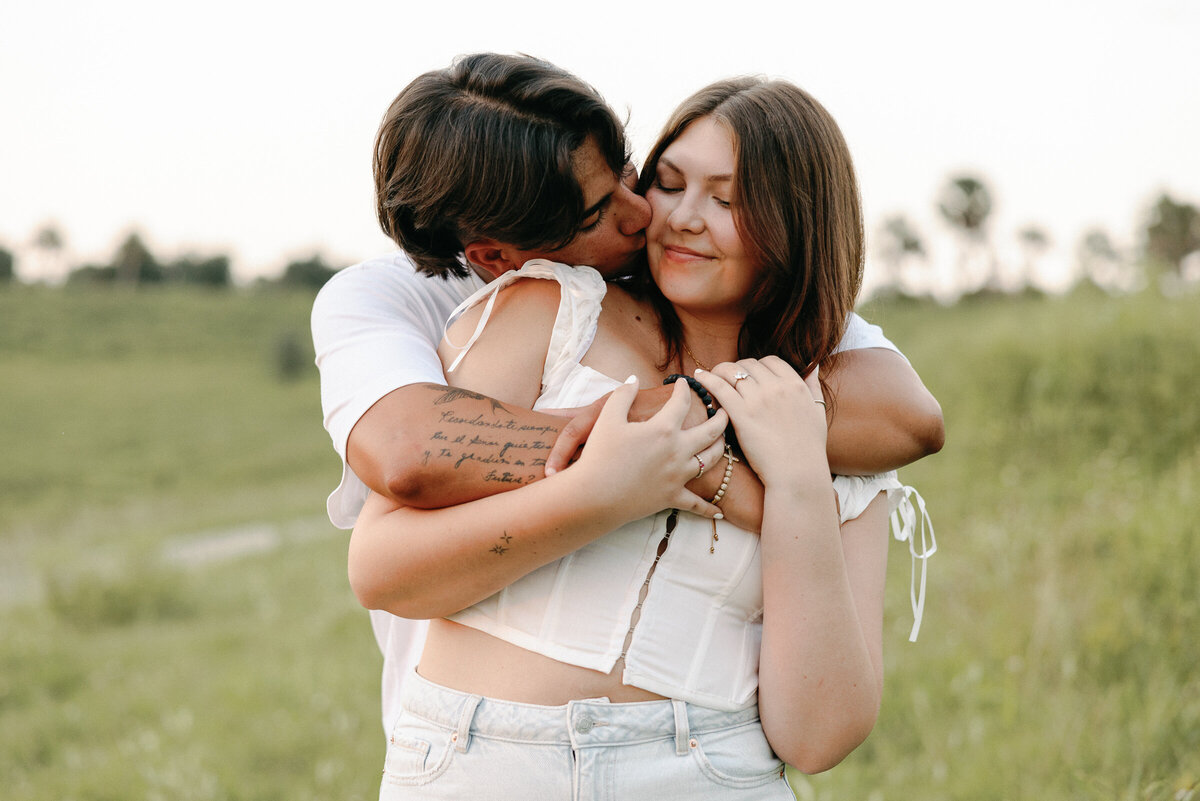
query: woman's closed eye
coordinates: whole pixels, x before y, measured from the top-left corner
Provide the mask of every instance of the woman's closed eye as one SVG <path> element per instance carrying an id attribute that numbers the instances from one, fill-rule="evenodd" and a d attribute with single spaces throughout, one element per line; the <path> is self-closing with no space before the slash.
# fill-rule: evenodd
<path id="1" fill-rule="evenodd" d="M 669 194 L 674 194 L 682 192 L 686 189 L 684 185 L 673 185 L 666 183 L 661 179 L 656 179 L 652 186 L 657 190 Z M 710 199 L 723 209 L 731 209 L 732 201 L 715 195 Z"/>

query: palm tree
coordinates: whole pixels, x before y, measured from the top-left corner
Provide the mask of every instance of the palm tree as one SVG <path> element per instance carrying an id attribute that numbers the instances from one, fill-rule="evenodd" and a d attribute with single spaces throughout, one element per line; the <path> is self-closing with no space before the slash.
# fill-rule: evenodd
<path id="1" fill-rule="evenodd" d="M 1175 201 L 1168 193 L 1162 193 L 1149 213 L 1146 227 L 1144 252 L 1146 259 L 1178 278 L 1182 276 L 1184 259 L 1195 251 L 1200 250 L 1200 209 L 1189 203 Z"/>
<path id="2" fill-rule="evenodd" d="M 65 239 L 54 222 L 47 222 L 38 228 L 34 235 L 32 242 L 33 246 L 40 254 L 41 267 L 40 271 L 43 277 L 52 280 L 56 280 L 63 276 L 62 263 L 62 256 L 65 245 Z"/>
<path id="3" fill-rule="evenodd" d="M 1126 269 L 1127 265 L 1105 230 L 1099 227 L 1088 229 L 1081 238 L 1077 250 L 1077 259 L 1082 280 L 1106 289 L 1131 288 L 1133 275 Z"/>
<path id="4" fill-rule="evenodd" d="M 960 239 L 960 251 L 959 266 L 960 278 L 966 278 L 969 283 L 972 262 L 980 256 L 991 257 L 985 271 L 985 285 L 995 287 L 999 284 L 998 265 L 988 246 L 988 234 L 986 225 L 993 208 L 991 192 L 981 178 L 967 174 L 949 177 L 938 195 L 937 207 L 944 219 L 958 232 Z"/>
<path id="5" fill-rule="evenodd" d="M 1017 233 L 1018 239 L 1024 253 L 1023 275 L 1023 282 L 1028 287 L 1034 285 L 1037 271 L 1037 263 L 1042 255 L 1050 248 L 1051 239 L 1047 231 L 1036 223 L 1031 223 L 1021 228 Z"/>
<path id="6" fill-rule="evenodd" d="M 118 248 L 112 263 L 117 281 L 133 284 L 160 282 L 163 276 L 161 268 L 137 232 L 131 232 Z"/>
<path id="7" fill-rule="evenodd" d="M 881 282 L 883 286 L 901 288 L 907 283 L 904 279 L 905 265 L 913 259 L 926 261 L 926 253 L 923 242 L 913 226 L 906 216 L 901 213 L 886 217 L 881 227 L 878 250 L 886 274 Z"/>
<path id="8" fill-rule="evenodd" d="M 0 246 L 0 285 L 11 283 L 15 278 L 15 257 L 10 251 Z"/>

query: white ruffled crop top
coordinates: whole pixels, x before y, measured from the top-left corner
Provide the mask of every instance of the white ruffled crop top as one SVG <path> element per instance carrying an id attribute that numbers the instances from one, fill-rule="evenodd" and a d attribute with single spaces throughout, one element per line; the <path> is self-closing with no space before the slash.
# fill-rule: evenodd
<path id="1" fill-rule="evenodd" d="M 734 711 L 756 704 L 763 606 L 759 536 L 718 520 L 719 544 L 715 554 L 710 554 L 711 520 L 680 511 L 667 547 L 656 563 L 656 554 L 667 532 L 669 509 L 617 529 L 573 553 L 536 570 L 496 594 L 448 618 L 550 658 L 607 673 L 624 657 L 623 682 L 661 695 L 720 710 Z M 600 274 L 588 267 L 573 267 L 538 259 L 504 275 L 466 300 L 450 319 L 487 298 L 487 305 L 476 329 L 447 372 L 452 372 L 487 323 L 497 291 L 521 277 L 557 280 L 563 289 L 535 409 L 585 406 L 622 383 L 579 363 L 593 341 L 606 286 Z M 880 491 L 887 492 L 895 538 L 909 541 L 914 568 L 912 598 L 915 620 L 910 639 L 916 639 L 924 604 L 925 561 L 937 548 L 920 496 L 900 483 L 894 472 L 871 477 L 836 477 L 833 481 L 839 499 L 842 522 L 857 517 Z M 917 520 L 914 498 L 921 513 L 921 551 L 913 543 Z M 920 590 L 916 586 L 916 562 L 921 561 Z M 635 614 L 644 584 L 646 591 L 639 614 Z"/>

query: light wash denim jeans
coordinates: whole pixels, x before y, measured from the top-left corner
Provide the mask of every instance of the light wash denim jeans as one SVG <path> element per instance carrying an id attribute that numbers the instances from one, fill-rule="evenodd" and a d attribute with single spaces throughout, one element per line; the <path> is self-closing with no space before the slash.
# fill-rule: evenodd
<path id="1" fill-rule="evenodd" d="M 606 698 L 574 701 L 562 706 L 541 706 L 500 701 L 442 688 L 410 673 L 403 690 L 403 711 L 389 738 L 380 800 L 421 799 L 512 801 L 671 801 L 675 799 L 721 799 L 794 801 L 781 761 L 772 753 L 763 733 L 755 707 L 731 714 L 676 701 L 611 704 Z"/>

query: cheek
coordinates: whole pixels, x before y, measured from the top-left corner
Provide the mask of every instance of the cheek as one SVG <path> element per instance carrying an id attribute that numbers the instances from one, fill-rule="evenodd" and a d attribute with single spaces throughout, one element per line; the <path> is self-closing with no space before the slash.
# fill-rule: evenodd
<path id="1" fill-rule="evenodd" d="M 714 237 L 719 243 L 720 248 L 726 256 L 746 260 L 748 251 L 743 242 L 731 217 L 722 220 L 712 228 Z"/>
<path id="2" fill-rule="evenodd" d="M 649 233 L 661 229 L 665 224 L 666 219 L 670 213 L 669 205 L 665 197 L 662 193 L 652 191 L 647 193 L 646 198 L 650 208 L 651 216 L 647 229 Z"/>

